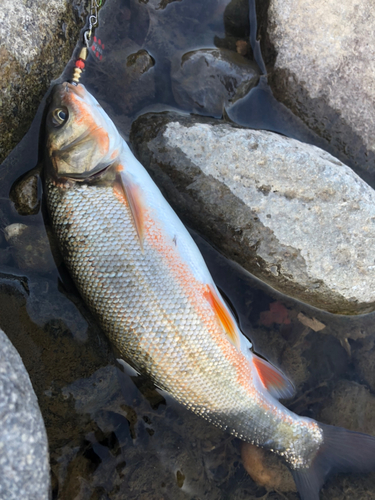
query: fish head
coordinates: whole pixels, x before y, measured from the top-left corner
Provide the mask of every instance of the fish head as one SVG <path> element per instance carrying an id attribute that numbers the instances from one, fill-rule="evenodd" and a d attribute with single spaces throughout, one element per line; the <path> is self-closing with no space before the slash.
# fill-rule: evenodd
<path id="1" fill-rule="evenodd" d="M 52 100 L 47 113 L 46 124 L 47 139 L 46 143 L 47 155 L 53 176 L 57 178 L 66 178 L 82 181 L 102 171 L 115 162 L 121 152 L 123 141 L 114 124 L 97 101 L 86 89 L 82 84 L 76 86 L 66 82 L 55 86 L 52 92 Z"/>

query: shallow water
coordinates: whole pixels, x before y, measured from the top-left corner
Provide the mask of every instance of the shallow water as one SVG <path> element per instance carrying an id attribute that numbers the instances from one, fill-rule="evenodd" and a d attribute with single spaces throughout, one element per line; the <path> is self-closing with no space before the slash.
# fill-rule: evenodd
<path id="1" fill-rule="evenodd" d="M 54 499 L 68 500 L 235 499 L 259 499 L 268 492 L 252 481 L 242 466 L 239 441 L 208 424 L 175 403 L 117 360 L 118 356 L 87 310 L 62 266 L 43 273 L 19 271 L 13 258 L 6 260 L 7 245 L 0 232 L 0 268 L 0 324 L 22 356 L 39 400 L 49 437 Z M 297 395 L 287 404 L 293 411 L 325 422 L 375 434 L 375 391 L 374 314 L 358 317 L 340 317 L 317 310 L 274 291 L 216 252 L 201 236 L 193 234 L 216 281 L 237 314 L 242 330 L 253 342 L 255 350 L 283 369 L 296 385 Z M 96 32 L 97 42 L 102 48 L 102 58 L 92 57 L 82 80 L 106 108 L 124 135 L 128 135 L 131 121 L 146 109 L 176 107 L 169 75 L 175 58 L 195 48 L 232 47 L 236 39 L 244 39 L 250 34 L 246 22 L 233 30 L 223 19 L 229 0 L 191 0 L 139 3 L 135 1 L 107 0 L 100 17 L 100 27 Z M 44 206 L 36 216 L 19 216 L 7 196 L 13 182 L 37 164 L 39 127 L 43 111 L 43 103 L 30 132 L 0 168 L 0 228 L 15 222 L 44 227 Z M 274 130 L 311 142 L 315 140 L 270 94 L 264 80 L 245 100 L 227 110 L 230 119 L 256 127 Z M 369 499 L 375 497 L 375 474 L 365 476 L 343 476 L 331 478 L 320 496 L 324 499 Z M 155 64 L 145 74 L 149 80 L 135 92 L 132 81 L 124 82 L 128 56 L 142 49 L 148 50 Z M 268 499 L 297 499 L 297 494 L 270 492 Z"/>

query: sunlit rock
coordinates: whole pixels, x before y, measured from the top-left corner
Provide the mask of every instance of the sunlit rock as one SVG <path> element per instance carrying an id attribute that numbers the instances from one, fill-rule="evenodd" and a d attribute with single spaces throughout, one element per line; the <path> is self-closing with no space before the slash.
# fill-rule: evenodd
<path id="1" fill-rule="evenodd" d="M 373 140 L 373 131 L 375 123 L 375 100 L 374 71 L 375 45 L 374 35 L 375 14 L 371 0 L 356 2 L 348 0 L 333 0 L 329 2 L 322 0 L 306 0 L 302 2 L 295 0 L 271 0 L 269 5 L 267 33 L 262 32 L 263 48 L 268 66 L 270 80 L 275 96 L 305 121 L 307 125 L 328 141 L 329 145 L 348 157 L 361 175 L 375 172 L 375 144 Z"/>
<path id="2" fill-rule="evenodd" d="M 184 117 L 174 114 L 149 114 L 139 118 L 133 126 L 131 139 L 141 161 L 149 170 L 179 215 L 186 223 L 206 236 L 226 255 L 235 260 L 256 276 L 280 291 L 312 305 L 335 313 L 354 314 L 369 312 L 375 309 L 375 265 L 373 253 L 373 242 L 375 235 L 375 192 L 349 168 L 323 150 L 271 132 L 245 129 L 208 119 Z"/>

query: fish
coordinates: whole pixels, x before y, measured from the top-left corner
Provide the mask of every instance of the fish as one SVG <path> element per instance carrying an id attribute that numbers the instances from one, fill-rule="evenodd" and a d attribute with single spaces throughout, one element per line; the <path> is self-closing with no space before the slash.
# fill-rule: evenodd
<path id="1" fill-rule="evenodd" d="M 98 321 L 103 330 L 127 362 L 139 372 L 148 376 L 157 386 L 191 411 L 239 439 L 267 449 L 282 457 L 290 469 L 302 500 L 318 500 L 320 490 L 327 476 L 339 472 L 367 472 L 375 469 L 375 437 L 324 424 L 292 412 L 278 401 L 293 396 L 294 386 L 280 370 L 254 352 L 250 341 L 242 333 L 233 314 L 217 288 L 195 243 L 144 167 L 139 163 L 109 117 L 98 102 L 82 84 L 75 85 L 65 82 L 54 87 L 46 118 L 44 189 L 49 215 L 64 261 L 83 299 Z"/>

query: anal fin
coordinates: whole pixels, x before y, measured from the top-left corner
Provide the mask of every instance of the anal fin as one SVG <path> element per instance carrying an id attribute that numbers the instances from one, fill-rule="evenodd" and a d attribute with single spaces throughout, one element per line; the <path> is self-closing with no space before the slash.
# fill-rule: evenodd
<path id="1" fill-rule="evenodd" d="M 282 372 L 265 360 L 254 354 L 253 357 L 253 363 L 257 371 L 259 378 L 264 386 L 272 396 L 278 399 L 290 398 L 294 395 L 295 389 L 292 383 Z"/>

